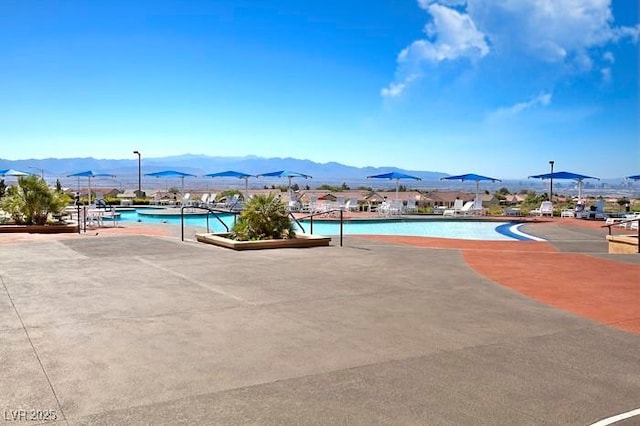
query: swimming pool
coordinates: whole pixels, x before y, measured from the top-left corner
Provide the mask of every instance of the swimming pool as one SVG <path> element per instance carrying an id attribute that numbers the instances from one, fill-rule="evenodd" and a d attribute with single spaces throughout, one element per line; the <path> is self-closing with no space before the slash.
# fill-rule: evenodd
<path id="1" fill-rule="evenodd" d="M 539 241 L 543 239 L 526 234 L 519 230 L 520 223 L 503 221 L 497 222 L 493 221 L 413 219 L 409 220 L 398 219 L 386 220 L 369 219 L 345 221 L 343 231 L 344 235 L 399 235 L 476 240 L 496 240 L 509 241 L 520 240 Z M 155 224 L 171 224 L 180 225 L 180 216 L 154 215 L 152 211 L 145 209 L 144 214 L 139 214 L 135 211 L 121 212 L 120 222 L 137 222 Z M 339 221 L 314 220 L 313 227 L 313 234 L 322 235 L 339 235 L 340 231 Z M 185 216 L 185 225 L 206 228 L 206 216 Z M 214 216 L 209 216 L 209 232 L 225 232 L 225 229 Z M 219 214 L 220 218 L 231 228 L 235 217 L 230 214 Z M 310 233 L 310 223 L 306 221 L 301 221 L 305 233 Z"/>

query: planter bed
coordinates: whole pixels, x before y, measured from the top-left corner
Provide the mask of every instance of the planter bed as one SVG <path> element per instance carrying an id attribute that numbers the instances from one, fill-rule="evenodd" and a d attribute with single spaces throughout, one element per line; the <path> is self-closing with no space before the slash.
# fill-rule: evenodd
<path id="1" fill-rule="evenodd" d="M 59 233 L 70 233 L 77 232 L 77 224 L 57 224 L 55 225 L 0 225 L 0 233 L 40 233 L 44 234 Z"/>
<path id="2" fill-rule="evenodd" d="M 296 238 L 291 239 L 273 240 L 243 241 L 238 241 L 227 238 L 229 233 L 203 233 L 201 234 L 196 234 L 197 241 L 215 245 L 236 250 L 250 250 L 263 249 L 286 248 L 300 248 L 324 246 L 329 246 L 332 238 L 328 237 L 300 233 L 296 233 Z"/>

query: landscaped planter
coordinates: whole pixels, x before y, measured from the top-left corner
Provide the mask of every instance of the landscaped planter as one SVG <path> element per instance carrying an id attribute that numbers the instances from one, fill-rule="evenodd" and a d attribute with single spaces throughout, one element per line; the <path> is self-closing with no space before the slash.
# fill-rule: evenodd
<path id="1" fill-rule="evenodd" d="M 40 233 L 44 234 L 61 233 L 70 233 L 77 232 L 78 229 L 77 224 L 57 224 L 53 225 L 0 225 L 0 233 Z"/>
<path id="2" fill-rule="evenodd" d="M 313 235 L 300 233 L 296 233 L 296 238 L 275 240 L 238 241 L 228 238 L 229 233 L 204 233 L 202 234 L 196 234 L 197 241 L 215 245 L 236 250 L 250 250 L 263 249 L 286 248 L 300 248 L 324 246 L 328 246 L 331 241 L 331 237 Z"/>

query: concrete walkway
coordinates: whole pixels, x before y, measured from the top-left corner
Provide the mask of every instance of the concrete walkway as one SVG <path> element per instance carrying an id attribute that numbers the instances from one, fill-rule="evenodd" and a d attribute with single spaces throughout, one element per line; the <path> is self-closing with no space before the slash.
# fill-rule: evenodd
<path id="1" fill-rule="evenodd" d="M 60 424 L 241 424 L 250 423 L 381 424 L 590 424 L 600 419 L 640 407 L 640 335 L 611 327 L 516 291 L 489 272 L 501 270 L 505 258 L 519 250 L 493 250 L 486 244 L 475 248 L 415 246 L 404 242 L 347 237 L 345 247 L 236 252 L 177 239 L 175 227 L 139 227 L 136 233 L 102 230 L 87 235 L 0 237 L 0 419 L 37 410 L 54 415 Z M 554 255 L 562 263 L 577 255 L 616 265 L 624 271 L 639 267 L 633 257 L 613 259 L 592 247 L 581 253 L 570 251 L 571 241 L 584 240 L 579 248 L 599 244 L 598 234 L 553 222 L 528 231 L 555 238 L 527 256 L 547 256 L 549 263 L 538 267 L 555 271 Z M 561 268 L 562 279 L 542 284 L 565 285 L 566 276 Z M 532 257 L 520 262 L 525 267 Z"/>

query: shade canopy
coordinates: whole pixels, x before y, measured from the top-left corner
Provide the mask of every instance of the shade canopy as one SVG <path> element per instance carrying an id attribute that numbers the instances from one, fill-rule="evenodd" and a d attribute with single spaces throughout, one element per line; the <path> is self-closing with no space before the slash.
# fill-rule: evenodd
<path id="1" fill-rule="evenodd" d="M 150 173 L 146 173 L 145 176 L 149 176 L 159 178 L 163 177 L 166 178 L 176 177 L 181 179 L 181 198 L 184 197 L 184 177 L 197 177 L 195 175 L 188 173 L 172 170 L 166 170 L 164 171 L 154 172 Z"/>
<path id="2" fill-rule="evenodd" d="M 224 172 L 211 173 L 203 175 L 206 177 L 231 177 L 244 179 L 247 178 L 252 177 L 253 175 L 241 172 L 235 171 L 222 171 Z"/>
<path id="3" fill-rule="evenodd" d="M 91 178 L 102 177 L 115 177 L 115 175 L 106 173 L 95 173 L 90 170 L 79 172 L 68 175 L 66 177 L 88 177 L 88 189 L 89 205 L 92 201 L 91 182 Z"/>
<path id="4" fill-rule="evenodd" d="M 640 180 L 640 174 L 638 175 L 627 176 L 627 179 L 636 180 Z"/>
<path id="5" fill-rule="evenodd" d="M 440 180 L 449 180 L 472 181 L 477 181 L 475 182 L 483 181 L 500 182 L 501 180 L 496 178 L 488 177 L 476 174 L 470 173 L 466 174 L 444 177 Z"/>
<path id="6" fill-rule="evenodd" d="M 442 177 L 441 180 L 459 180 L 463 182 L 466 181 L 474 181 L 476 184 L 475 198 L 474 203 L 476 203 L 476 208 L 481 208 L 481 202 L 479 199 L 479 183 L 482 181 L 500 182 L 501 180 L 496 178 L 488 177 L 471 173 L 466 174 L 452 176 Z"/>
<path id="7" fill-rule="evenodd" d="M 399 179 L 405 179 L 422 180 L 421 178 L 414 176 L 398 172 L 389 172 L 389 173 L 367 176 L 367 178 L 376 179 L 381 179 L 396 180 L 396 201 L 398 200 L 399 194 Z"/>
<path id="8" fill-rule="evenodd" d="M 389 173 L 367 176 L 367 178 L 384 179 L 396 180 L 403 179 L 408 179 L 421 180 L 421 178 L 398 172 L 389 172 Z"/>
<path id="9" fill-rule="evenodd" d="M 165 170 L 167 171 L 162 171 L 150 173 L 146 173 L 145 176 L 160 177 L 177 177 L 181 178 L 188 177 L 194 177 L 197 175 L 190 174 L 188 173 L 171 170 Z"/>
<path id="10" fill-rule="evenodd" d="M 599 180 L 599 178 L 580 174 L 571 172 L 561 171 L 560 172 L 556 172 L 537 175 L 529 176 L 529 178 L 535 178 L 543 180 L 548 179 L 555 179 L 574 180 L 578 182 L 578 200 L 580 201 L 582 198 L 582 187 L 584 179 L 594 179 Z"/>
<path id="11" fill-rule="evenodd" d="M 205 174 L 204 177 L 230 177 L 237 178 L 245 180 L 245 200 L 248 199 L 248 179 L 254 176 L 243 172 L 233 171 L 224 171 L 221 172 Z"/>
<path id="12" fill-rule="evenodd" d="M 599 178 L 584 175 L 571 172 L 562 171 L 560 172 L 548 173 L 544 174 L 529 176 L 529 178 L 536 178 L 544 180 L 547 179 L 556 179 L 575 180 L 580 181 L 586 179 L 595 179 L 599 180 Z"/>
<path id="13" fill-rule="evenodd" d="M 31 173 L 23 172 L 18 170 L 12 169 L 2 169 L 4 170 L 0 170 L 0 176 L 16 176 L 18 177 L 23 176 L 27 176 L 31 175 Z"/>
<path id="14" fill-rule="evenodd" d="M 284 177 L 291 178 L 298 177 L 307 179 L 308 178 L 313 178 L 309 175 L 307 175 L 303 173 L 287 170 L 282 170 L 278 171 L 266 173 L 263 173 L 256 176 L 263 177 Z"/>
<path id="15" fill-rule="evenodd" d="M 284 177 L 288 178 L 288 191 L 291 186 L 291 182 L 292 178 L 296 178 L 297 177 L 307 179 L 313 177 L 303 173 L 287 170 L 276 171 L 272 172 L 259 174 L 257 177 Z"/>

